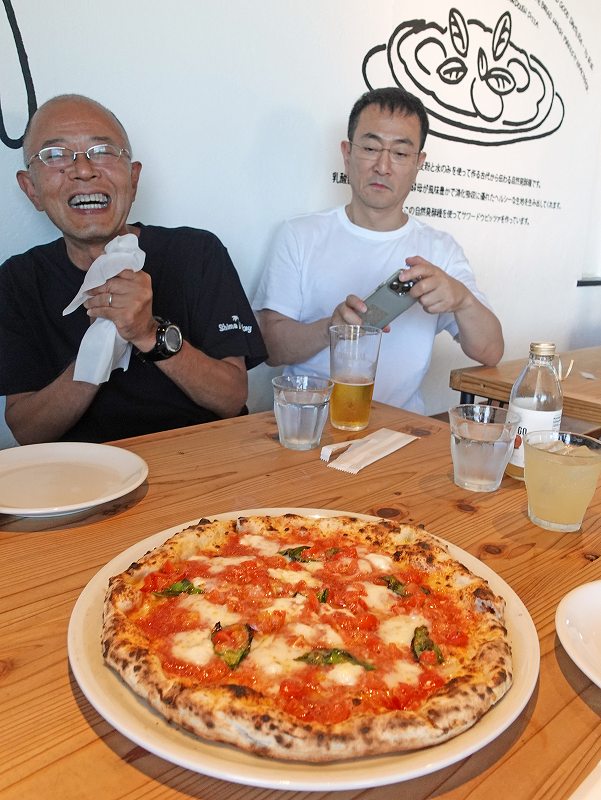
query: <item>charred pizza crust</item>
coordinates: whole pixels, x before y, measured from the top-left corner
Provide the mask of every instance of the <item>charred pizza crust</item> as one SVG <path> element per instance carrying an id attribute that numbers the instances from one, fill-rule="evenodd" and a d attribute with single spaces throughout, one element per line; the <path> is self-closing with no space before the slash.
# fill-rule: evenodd
<path id="1" fill-rule="evenodd" d="M 312 518 L 287 515 L 280 517 L 250 517 L 224 521 L 203 520 L 171 537 L 168 541 L 131 565 L 125 572 L 110 579 L 104 607 L 102 646 L 105 660 L 128 685 L 163 716 L 204 739 L 229 743 L 249 752 L 282 759 L 321 762 L 421 748 L 446 741 L 470 727 L 510 689 L 512 678 L 511 652 L 504 623 L 504 601 L 493 593 L 487 583 L 452 558 L 442 542 L 422 529 L 387 521 L 365 522 L 352 517 Z M 473 619 L 467 646 L 449 649 L 443 670 L 447 679 L 415 708 L 363 713 L 360 700 L 348 719 L 331 723 L 299 718 L 281 709 L 268 692 L 237 681 L 235 668 L 220 685 L 200 685 L 185 674 L 166 670 L 160 653 L 134 620 L 146 600 L 142 588 L 149 575 L 170 563 L 213 557 L 216 570 L 229 538 L 243 534 L 244 541 L 261 549 L 263 541 L 274 541 L 281 548 L 334 535 L 359 548 L 377 566 L 381 557 L 401 569 L 412 568 L 428 576 L 428 592 L 450 593 Z M 255 632 L 251 649 L 261 646 L 261 636 Z M 205 623 L 204 638 L 210 636 Z M 188 595 L 182 602 L 192 604 Z"/>

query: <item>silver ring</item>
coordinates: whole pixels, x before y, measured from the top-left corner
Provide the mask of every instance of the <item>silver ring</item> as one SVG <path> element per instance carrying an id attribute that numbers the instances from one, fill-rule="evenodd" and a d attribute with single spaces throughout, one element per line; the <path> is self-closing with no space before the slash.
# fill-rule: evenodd
<path id="1" fill-rule="evenodd" d="M 109 293 L 108 298 L 108 306 L 111 307 L 112 305 L 112 300 L 113 298 L 112 293 Z"/>

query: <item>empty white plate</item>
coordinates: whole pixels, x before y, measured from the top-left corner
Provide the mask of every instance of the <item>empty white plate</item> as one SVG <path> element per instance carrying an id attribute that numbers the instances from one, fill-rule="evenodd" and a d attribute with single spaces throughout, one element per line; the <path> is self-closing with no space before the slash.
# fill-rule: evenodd
<path id="1" fill-rule="evenodd" d="M 147 463 L 134 453 L 122 448 L 100 444 L 73 442 L 60 442 L 29 445 L 0 451 L 0 513 L 22 516 L 49 516 L 71 513 L 92 507 L 117 498 L 131 491 L 144 481 L 148 473 Z"/>
<path id="2" fill-rule="evenodd" d="M 581 585 L 570 592 L 562 599 L 558 606 L 555 619 L 556 629 L 560 640 L 567 653 L 576 664 L 597 686 L 601 687 L 601 580 Z"/>

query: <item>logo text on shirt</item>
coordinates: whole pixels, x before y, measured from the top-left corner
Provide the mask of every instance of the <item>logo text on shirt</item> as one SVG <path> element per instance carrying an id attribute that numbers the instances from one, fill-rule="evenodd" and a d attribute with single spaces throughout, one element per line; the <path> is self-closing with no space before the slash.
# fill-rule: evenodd
<path id="1" fill-rule="evenodd" d="M 247 325 L 243 324 L 237 315 L 231 315 L 232 322 L 224 323 L 219 323 L 218 328 L 220 332 L 224 332 L 237 329 L 249 334 L 252 332 L 252 325 Z"/>

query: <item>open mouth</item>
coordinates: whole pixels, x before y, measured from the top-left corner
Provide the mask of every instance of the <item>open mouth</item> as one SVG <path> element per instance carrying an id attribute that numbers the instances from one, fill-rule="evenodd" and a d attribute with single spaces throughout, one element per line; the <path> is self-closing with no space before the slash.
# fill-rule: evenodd
<path id="1" fill-rule="evenodd" d="M 71 208 L 86 210 L 96 210 L 106 208 L 109 204 L 110 200 L 109 196 L 103 193 L 95 193 L 91 194 L 78 194 L 69 199 L 68 203 Z"/>

